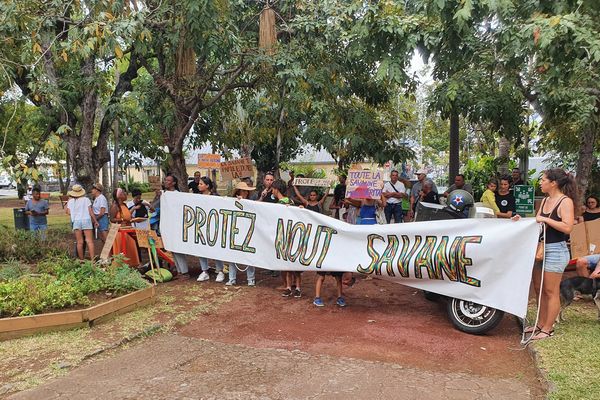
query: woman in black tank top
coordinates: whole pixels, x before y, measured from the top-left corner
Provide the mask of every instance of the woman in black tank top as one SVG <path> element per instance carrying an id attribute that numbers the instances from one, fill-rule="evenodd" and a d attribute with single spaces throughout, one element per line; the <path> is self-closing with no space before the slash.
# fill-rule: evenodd
<path id="1" fill-rule="evenodd" d="M 537 295 L 541 292 L 539 308 L 539 319 L 537 327 L 527 327 L 526 332 L 537 332 L 531 339 L 536 340 L 550 337 L 554 334 L 553 326 L 560 309 L 560 285 L 563 272 L 570 259 L 569 251 L 566 244 L 567 235 L 571 232 L 574 224 L 574 204 L 577 204 L 577 188 L 573 177 L 561 169 L 551 169 L 544 172 L 540 181 L 541 189 L 547 196 L 542 202 L 536 217 L 536 221 L 544 224 L 546 229 L 545 244 L 544 271 L 542 271 L 542 263 L 536 263 L 533 272 L 533 283 Z M 544 279 L 542 288 L 540 285 L 542 274 Z"/>
<path id="2" fill-rule="evenodd" d="M 322 213 L 323 208 L 323 204 L 326 198 L 326 193 L 318 200 L 318 194 L 315 190 L 311 190 L 309 194 L 309 198 L 307 199 L 303 197 L 295 185 L 293 187 L 297 197 L 301 202 L 304 208 L 320 213 Z"/>

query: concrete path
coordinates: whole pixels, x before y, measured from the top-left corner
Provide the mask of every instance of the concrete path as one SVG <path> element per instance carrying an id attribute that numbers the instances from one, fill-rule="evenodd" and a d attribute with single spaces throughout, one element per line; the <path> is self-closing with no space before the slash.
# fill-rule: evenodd
<path id="1" fill-rule="evenodd" d="M 530 399 L 535 397 L 526 384 L 516 379 L 484 377 L 462 372 L 423 370 L 394 363 L 309 354 L 304 352 L 265 348 L 260 349 L 173 334 L 160 334 L 114 355 L 95 360 L 89 364 L 72 371 L 67 375 L 31 390 L 12 395 L 9 399 L 250 399 L 447 399 Z"/>

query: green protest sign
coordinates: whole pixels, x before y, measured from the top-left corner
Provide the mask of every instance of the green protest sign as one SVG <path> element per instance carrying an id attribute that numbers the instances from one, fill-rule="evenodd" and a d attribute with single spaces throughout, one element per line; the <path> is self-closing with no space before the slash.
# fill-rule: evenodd
<path id="1" fill-rule="evenodd" d="M 516 211 L 519 215 L 523 216 L 534 213 L 534 187 L 529 185 L 515 185 L 514 188 L 514 194 L 516 207 Z"/>

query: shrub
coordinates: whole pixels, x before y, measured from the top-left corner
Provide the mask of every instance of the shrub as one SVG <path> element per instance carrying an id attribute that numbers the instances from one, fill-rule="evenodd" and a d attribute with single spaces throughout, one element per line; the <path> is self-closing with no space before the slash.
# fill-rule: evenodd
<path id="1" fill-rule="evenodd" d="M 132 180 L 130 180 L 127 185 L 123 182 L 120 182 L 119 185 L 122 189 L 127 189 L 130 194 L 134 189 L 138 189 L 143 193 L 149 192 L 151 191 L 150 184 L 145 182 L 135 182 Z"/>
<path id="2" fill-rule="evenodd" d="M 23 230 L 16 230 L 4 226 L 0 226 L 0 262 L 4 262 L 10 260 L 18 260 L 23 262 L 32 263 L 45 258 L 59 255 L 66 254 L 66 249 L 60 247 L 65 244 L 64 237 L 60 232 L 56 232 L 48 231 L 48 239 L 44 241 L 34 232 Z"/>
<path id="3" fill-rule="evenodd" d="M 50 310 L 59 309 L 76 305 L 89 305 L 90 301 L 87 295 L 95 292 L 110 291 L 114 294 L 121 294 L 145 288 L 149 285 L 143 278 L 138 271 L 123 263 L 121 259 L 116 258 L 114 264 L 104 269 L 88 261 L 83 262 L 63 256 L 54 257 L 39 262 L 37 275 L 26 275 L 27 268 L 16 262 L 8 263 L 2 267 L 2 277 L 7 278 L 0 282 L 0 317 L 31 315 Z"/>

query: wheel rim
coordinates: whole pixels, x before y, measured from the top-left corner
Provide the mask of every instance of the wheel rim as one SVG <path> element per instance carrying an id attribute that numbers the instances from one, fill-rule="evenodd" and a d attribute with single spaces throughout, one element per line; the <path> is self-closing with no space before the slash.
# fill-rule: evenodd
<path id="1" fill-rule="evenodd" d="M 452 299 L 452 312 L 456 320 L 467 326 L 481 326 L 485 324 L 493 318 L 497 311 L 496 309 L 468 301 L 456 299 Z"/>

